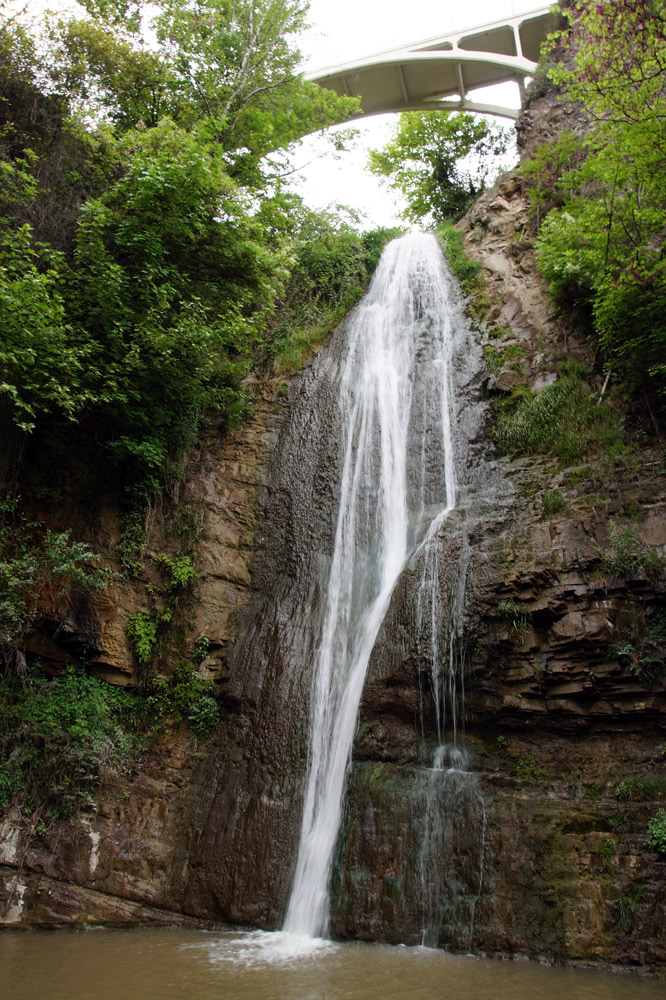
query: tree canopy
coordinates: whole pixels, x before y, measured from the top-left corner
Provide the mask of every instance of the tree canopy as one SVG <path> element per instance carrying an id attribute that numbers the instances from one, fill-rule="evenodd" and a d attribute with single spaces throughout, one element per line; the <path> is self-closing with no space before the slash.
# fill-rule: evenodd
<path id="1" fill-rule="evenodd" d="M 369 159 L 370 170 L 379 177 L 386 180 L 390 187 L 401 192 L 406 199 L 405 220 L 414 223 L 429 219 L 439 222 L 460 218 L 478 195 L 483 191 L 490 176 L 497 172 L 495 158 L 506 152 L 509 140 L 509 132 L 471 113 L 405 112 L 400 114 L 392 138 L 382 150 L 370 150 Z"/>

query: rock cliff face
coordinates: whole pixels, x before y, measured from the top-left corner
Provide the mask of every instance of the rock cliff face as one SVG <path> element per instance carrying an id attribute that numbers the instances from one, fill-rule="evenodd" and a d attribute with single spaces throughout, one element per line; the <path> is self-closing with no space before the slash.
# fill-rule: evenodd
<path id="1" fill-rule="evenodd" d="M 143 760 L 139 770 L 106 784 L 78 819 L 54 823 L 38 838 L 12 814 L 6 815 L 0 835 L 0 913 L 5 924 L 50 926 L 96 924 L 112 925 L 181 923 L 188 920 L 182 909 L 193 812 L 202 793 L 198 773 L 212 748 L 198 743 L 182 726 L 171 729 Z M 240 430 L 219 437 L 211 432 L 197 455 L 192 455 L 179 510 L 200 522 L 197 599 L 189 609 L 191 634 L 210 638 L 209 653 L 200 670 L 223 687 L 228 675 L 228 658 L 239 612 L 250 596 L 250 568 L 264 465 L 281 422 L 281 408 L 275 397 L 275 384 L 268 384 L 257 397 L 253 422 Z M 55 672 L 84 647 L 93 672 L 119 685 L 136 683 L 136 664 L 125 629 L 130 615 L 147 607 L 146 584 L 154 581 L 149 557 L 141 578 L 131 583 L 124 577 L 97 599 L 67 607 L 64 627 L 57 627 L 63 608 L 44 609 L 39 631 L 28 650 L 37 653 L 45 666 Z M 75 536 L 91 539 L 116 570 L 114 550 L 121 533 L 117 506 L 110 499 L 95 523 L 76 509 L 51 519 L 53 528 L 72 527 Z M 148 526 L 149 552 L 169 552 L 170 541 L 160 509 L 153 511 Z"/>
<path id="2" fill-rule="evenodd" d="M 437 772 L 430 767 L 439 738 L 430 669 L 418 635 L 418 564 L 403 574 L 371 660 L 362 706 L 333 891 L 333 932 L 343 937 L 440 944 L 450 949 L 665 969 L 666 861 L 645 846 L 646 825 L 666 796 L 666 579 L 666 469 L 660 452 L 647 442 L 629 459 L 562 471 L 543 459 L 496 459 L 488 433 L 473 444 L 484 467 L 484 488 L 473 489 L 443 535 L 437 580 L 443 630 L 451 620 L 451 595 L 463 574 L 465 587 L 455 644 L 456 673 L 448 704 L 447 745 L 456 711 L 456 744 L 465 751 Z M 218 736 L 198 746 L 178 728 L 169 732 L 137 773 L 103 787 L 87 813 L 29 841 L 10 815 L 2 837 L 0 904 L 6 925 L 110 924 L 216 922 L 279 925 L 295 856 L 306 749 L 307 671 L 286 683 L 277 639 L 300 627 L 304 609 L 316 618 L 321 595 L 313 593 L 296 606 L 289 594 L 301 551 L 327 551 L 328 538 L 311 539 L 311 504 L 322 506 L 333 531 L 335 450 L 317 450 L 319 430 L 334 418 L 324 365 L 295 376 L 285 397 L 266 386 L 248 427 L 218 440 L 210 436 L 189 467 L 184 499 L 203 513 L 205 534 L 199 545 L 200 590 L 191 611 L 193 633 L 211 638 L 210 655 L 201 667 L 217 682 L 223 719 Z M 554 379 L 558 351 L 590 362 L 589 345 L 558 319 L 535 269 L 529 234 L 532 224 L 519 176 L 510 175 L 480 200 L 462 224 L 468 253 L 480 261 L 505 343 L 520 348 L 486 383 L 486 392 L 502 394 L 523 383 L 536 390 Z M 119 584 L 102 599 L 71 610 L 66 633 L 34 639 L 34 650 L 55 670 L 80 643 L 92 648 L 95 671 L 119 684 L 132 681 L 134 667 L 123 624 L 141 605 L 141 590 Z M 315 394 L 321 399 L 320 423 L 302 423 L 301 443 L 311 474 L 298 483 L 280 463 L 279 439 L 285 416 Z M 111 552 L 120 528 L 111 504 L 93 533 Z M 478 406 L 485 390 L 474 384 L 468 390 Z M 157 545 L 161 520 L 155 511 L 152 530 Z"/>

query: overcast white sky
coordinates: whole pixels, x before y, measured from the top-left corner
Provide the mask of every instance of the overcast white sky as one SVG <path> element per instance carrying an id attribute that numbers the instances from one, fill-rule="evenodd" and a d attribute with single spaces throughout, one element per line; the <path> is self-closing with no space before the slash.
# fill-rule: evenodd
<path id="1" fill-rule="evenodd" d="M 309 17 L 312 28 L 302 41 L 301 48 L 306 58 L 305 68 L 310 71 L 448 32 L 481 24 L 541 7 L 539 0 L 467 0 L 463 3 L 444 0 L 311 0 Z M 365 170 L 366 148 L 379 147 L 386 143 L 395 116 L 379 116 L 357 123 L 363 134 L 354 149 L 335 160 L 332 153 L 321 156 L 325 144 L 313 137 L 305 140 L 296 157 L 296 164 L 304 164 L 320 156 L 299 172 L 298 191 L 312 207 L 323 208 L 340 202 L 366 214 L 368 226 L 390 225 L 396 222 L 397 203 L 394 195 Z M 518 107 L 517 87 L 511 84 L 493 89 L 494 102 Z"/>

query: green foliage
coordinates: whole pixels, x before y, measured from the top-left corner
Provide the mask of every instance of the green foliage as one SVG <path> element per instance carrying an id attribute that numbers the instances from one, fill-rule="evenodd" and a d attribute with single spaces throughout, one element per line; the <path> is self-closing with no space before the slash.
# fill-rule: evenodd
<path id="1" fill-rule="evenodd" d="M 534 152 L 520 165 L 520 173 L 523 177 L 526 193 L 538 228 L 543 218 L 552 208 L 562 208 L 572 191 L 576 190 L 577 172 L 585 161 L 588 148 L 584 138 L 574 132 L 565 131 L 560 133 L 548 144 L 538 146 Z"/>
<path id="2" fill-rule="evenodd" d="M 511 632 L 518 636 L 524 635 L 527 631 L 529 627 L 529 614 L 520 610 L 514 599 L 511 598 L 507 599 L 503 599 L 498 602 L 498 613 L 508 621 Z"/>
<path id="3" fill-rule="evenodd" d="M 616 901 L 620 923 L 624 927 L 630 924 L 633 920 L 636 908 L 643 898 L 645 887 L 641 884 L 634 886 L 631 896 L 622 897 Z"/>
<path id="4" fill-rule="evenodd" d="M 256 184 L 262 173 L 261 159 L 271 151 L 281 149 L 308 132 L 348 119 L 358 108 L 357 99 L 343 98 L 304 81 L 296 72 L 301 57 L 295 39 L 306 26 L 306 5 L 300 0 L 163 0 L 156 9 L 140 3 L 129 20 L 117 13 L 121 6 L 87 3 L 88 17 L 54 21 L 51 26 L 54 65 L 48 70 L 56 85 L 67 91 L 81 108 L 113 123 L 120 132 L 140 126 L 151 128 L 167 117 L 189 131 L 197 130 L 229 153 L 228 161 L 233 175 Z M 150 48 L 144 45 L 138 21 L 143 14 L 154 41 Z"/>
<path id="5" fill-rule="evenodd" d="M 64 295 L 67 272 L 62 255 L 42 245 L 32 246 L 30 227 L 26 224 L 16 231 L 8 231 L 9 221 L 0 219 L 0 399 L 4 397 L 16 425 L 24 431 L 34 431 L 36 415 L 56 413 L 74 420 L 92 397 L 85 384 L 86 348 L 73 341 L 71 327 L 67 324 Z"/>
<path id="6" fill-rule="evenodd" d="M 606 837 L 597 844 L 597 853 L 600 855 L 602 863 L 602 869 L 607 871 L 610 867 L 612 860 L 617 854 L 617 844 L 613 837 Z"/>
<path id="7" fill-rule="evenodd" d="M 563 84 L 574 99 L 582 101 L 599 116 L 612 115 L 614 120 L 639 125 L 647 118 L 663 119 L 663 104 L 666 73 L 666 20 L 662 4 L 657 0 L 607 0 L 591 4 L 575 0 L 564 13 L 573 29 L 574 63 L 572 67 L 560 64 L 553 65 L 550 76 L 558 84 Z"/>
<path id="8" fill-rule="evenodd" d="M 536 206 L 557 206 L 547 217 L 538 236 L 537 253 L 539 266 L 557 300 L 588 317 L 606 364 L 630 391 L 641 394 L 655 410 L 664 410 L 666 390 L 666 269 L 662 249 L 666 217 L 666 175 L 662 167 L 666 150 L 666 27 L 661 0 L 612 0 L 591 4 L 576 1 L 569 12 L 574 66 L 561 63 L 551 68 L 550 77 L 587 110 L 594 122 L 583 146 L 567 135 L 550 148 L 539 152 L 527 170 L 532 182 Z"/>
<path id="9" fill-rule="evenodd" d="M 661 854 L 666 854 L 666 810 L 660 809 L 655 814 L 648 823 L 647 830 L 646 845 Z"/>
<path id="10" fill-rule="evenodd" d="M 219 410 L 229 426 L 239 424 L 248 414 L 252 399 L 241 383 L 253 365 L 266 354 L 265 340 L 299 254 L 311 253 L 312 261 L 304 266 L 323 301 L 348 298 L 363 282 L 378 244 L 354 234 L 358 260 L 345 259 L 342 243 L 330 268 L 319 266 L 316 246 L 294 236 L 298 200 L 283 195 L 276 155 L 308 131 L 345 119 L 358 103 L 323 90 L 296 75 L 299 55 L 295 40 L 304 23 L 305 5 L 299 0 L 166 0 L 158 6 L 90 1 L 79 18 L 50 18 L 37 42 L 15 17 L 0 19 L 0 418 L 41 441 L 66 421 L 77 421 L 90 450 L 97 450 L 97 468 L 123 490 L 133 524 L 182 452 L 195 440 L 204 409 Z M 130 573 L 139 572 L 140 538 L 133 528 L 123 540 L 123 559 Z M 152 20 L 152 45 L 145 45 L 139 26 Z"/>
<path id="11" fill-rule="evenodd" d="M 437 229 L 437 236 L 452 273 L 458 280 L 464 293 L 469 295 L 483 284 L 480 274 L 481 264 L 468 258 L 463 247 L 463 234 L 450 222 L 441 224 Z"/>
<path id="12" fill-rule="evenodd" d="M 632 899 L 628 897 L 621 897 L 616 903 L 619 919 L 622 927 L 626 927 L 632 921 L 636 905 Z"/>
<path id="13" fill-rule="evenodd" d="M 600 801 L 603 795 L 605 788 L 605 783 L 599 780 L 594 780 L 585 786 L 584 794 L 596 802 Z"/>
<path id="14" fill-rule="evenodd" d="M 635 525 L 629 524 L 624 526 L 614 523 L 609 527 L 609 537 L 612 553 L 605 555 L 602 561 L 602 568 L 614 576 L 627 576 L 638 571 L 654 578 L 663 567 L 663 560 L 653 546 L 648 546 L 641 537 Z M 666 641 L 666 629 L 663 624 L 664 615 L 660 611 L 651 623 L 656 641 Z"/>
<path id="15" fill-rule="evenodd" d="M 129 767 L 141 752 L 142 742 L 139 732 L 121 724 L 121 717 L 130 714 L 133 696 L 87 675 L 81 668 L 70 665 L 59 678 L 49 679 L 34 671 L 21 679 L 11 676 L 0 677 L 0 748 L 3 762 L 0 766 L 0 807 L 17 806 L 27 814 L 38 813 L 41 818 L 50 819 L 69 816 L 79 808 L 104 777 Z"/>
<path id="16" fill-rule="evenodd" d="M 72 588 L 84 593 L 96 592 L 106 587 L 110 573 L 96 566 L 99 557 L 86 543 L 72 541 L 69 531 L 60 533 L 44 529 L 41 523 L 28 521 L 17 510 L 17 500 L 6 499 L 0 502 L 0 656 L 5 665 L 17 669 L 22 663 L 20 647 L 38 614 L 38 607 L 49 608 L 56 618 L 62 618 L 67 613 L 62 601 Z"/>
<path id="17" fill-rule="evenodd" d="M 170 590 L 181 590 L 190 588 L 196 577 L 196 571 L 190 557 L 186 555 L 179 556 L 173 559 L 165 555 L 161 555 L 157 561 L 166 572 L 169 578 L 167 586 Z"/>
<path id="18" fill-rule="evenodd" d="M 663 798 L 666 794 L 666 781 L 662 779 L 640 778 L 630 778 L 622 780 L 616 784 L 614 791 L 615 798 L 619 801 L 652 801 Z"/>
<path id="19" fill-rule="evenodd" d="M 629 821 L 629 816 L 627 812 L 622 810 L 618 810 L 613 813 L 605 817 L 612 831 L 618 833 L 625 829 Z"/>
<path id="20" fill-rule="evenodd" d="M 549 518 L 563 510 L 566 505 L 566 499 L 560 490 L 555 488 L 545 491 L 541 499 L 541 510 L 544 517 Z"/>
<path id="21" fill-rule="evenodd" d="M 207 658 L 209 654 L 211 646 L 211 639 L 206 635 L 202 635 L 195 644 L 192 655 L 194 662 L 198 664 Z"/>
<path id="22" fill-rule="evenodd" d="M 534 759 L 533 755 L 529 754 L 527 755 L 518 757 L 516 761 L 516 774 L 519 779 L 534 782 L 540 781 L 542 777 L 541 773 Z"/>
<path id="23" fill-rule="evenodd" d="M 560 376 L 556 381 L 535 393 L 526 388 L 515 390 L 511 397 L 496 404 L 496 418 L 494 430 L 499 447 L 508 454 L 527 454 L 542 453 L 555 455 L 563 466 L 599 455 L 616 454 L 624 450 L 621 419 L 616 413 L 598 401 L 585 381 L 586 370 L 576 362 L 570 361 L 561 365 Z"/>
<path id="24" fill-rule="evenodd" d="M 202 677 L 198 672 L 195 664 L 185 659 L 180 659 L 176 661 L 167 684 L 168 693 L 164 705 L 164 712 L 179 721 L 186 720 L 191 731 L 201 739 L 206 739 L 214 733 L 219 723 L 219 712 L 217 704 L 211 693 L 213 687 L 212 682 Z"/>
<path id="25" fill-rule="evenodd" d="M 614 791 L 615 798 L 619 801 L 626 801 L 632 797 L 632 788 L 628 781 L 622 780 L 616 784 Z"/>
<path id="26" fill-rule="evenodd" d="M 126 691 L 87 675 L 82 667 L 69 665 L 61 676 L 49 679 L 34 669 L 21 678 L 11 675 L 0 676 L 0 809 L 16 806 L 25 814 L 44 821 L 70 816 L 82 806 L 102 780 L 131 768 L 143 752 L 152 732 L 159 732 L 164 719 L 186 720 L 192 732 L 201 739 L 209 739 L 219 724 L 218 706 L 211 694 L 212 684 L 199 676 L 193 663 L 177 661 L 170 680 L 156 678 L 143 693 Z"/>
<path id="27" fill-rule="evenodd" d="M 495 165 L 492 159 L 506 152 L 509 139 L 508 132 L 470 113 L 426 112 L 405 112 L 400 115 L 393 135 L 383 150 L 370 150 L 369 165 L 371 171 L 403 194 L 408 204 L 402 215 L 408 222 L 421 222 L 426 219 L 439 223 L 460 218 L 475 198 L 484 190 Z"/>
<path id="28" fill-rule="evenodd" d="M 168 534 L 179 539 L 182 546 L 189 549 L 199 540 L 205 537 L 205 507 L 202 502 L 194 503 L 181 503 L 171 516 L 167 525 Z"/>
<path id="29" fill-rule="evenodd" d="M 158 486 L 169 456 L 177 455 L 193 441 L 204 406 L 229 411 L 245 398 L 239 382 L 251 365 L 249 354 L 272 311 L 275 296 L 284 275 L 283 255 L 255 218 L 251 217 L 241 192 L 226 174 L 221 152 L 203 148 L 196 139 L 166 122 L 149 131 L 130 134 L 121 144 L 131 164 L 123 176 L 100 200 L 87 203 L 81 219 L 76 250 L 77 273 L 72 287 L 71 310 L 79 327 L 95 330 L 86 377 L 93 383 L 97 408 L 111 427 L 110 454 L 131 481 L 145 482 L 148 493 Z"/>
<path id="30" fill-rule="evenodd" d="M 193 733 L 202 739 L 206 739 L 213 735 L 219 724 L 219 710 L 216 701 L 211 696 L 201 695 L 190 704 L 188 717 L 189 725 Z"/>
<path id="31" fill-rule="evenodd" d="M 345 220 L 328 212 L 301 211 L 296 213 L 291 274 L 279 307 L 279 319 L 268 356 L 276 355 L 279 369 L 286 372 L 298 370 L 307 360 L 310 354 L 365 291 L 383 248 L 388 241 L 400 234 L 399 230 L 386 228 L 360 234 Z"/>
<path id="32" fill-rule="evenodd" d="M 139 662 L 143 667 L 150 663 L 158 637 L 159 619 L 152 613 L 142 611 L 134 614 L 129 618 L 126 626 L 127 632 Z"/>
<path id="33" fill-rule="evenodd" d="M 186 554 L 173 557 L 162 554 L 153 558 L 165 580 L 163 586 L 157 587 L 151 584 L 146 587 L 153 606 L 150 610 L 135 612 L 127 621 L 126 630 L 140 666 L 146 668 L 151 664 L 159 641 L 175 618 L 178 608 L 184 597 L 192 591 L 196 576 L 196 569 L 190 556 Z"/>
<path id="34" fill-rule="evenodd" d="M 618 631 L 622 641 L 612 648 L 621 663 L 627 664 L 634 675 L 643 680 L 653 681 L 663 677 L 666 672 L 666 612 L 662 609 L 655 610 L 649 616 L 634 606 L 630 601 L 624 611 L 625 622 Z M 613 572 L 617 575 L 628 576 L 637 569 L 644 573 L 644 566 L 642 562 L 633 562 L 636 555 L 642 552 L 632 546 L 630 552 L 622 557 L 615 555 Z"/>

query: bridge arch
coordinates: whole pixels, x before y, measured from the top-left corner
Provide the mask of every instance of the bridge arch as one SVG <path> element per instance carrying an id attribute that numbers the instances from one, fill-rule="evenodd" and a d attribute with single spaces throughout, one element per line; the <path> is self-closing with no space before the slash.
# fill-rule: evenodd
<path id="1" fill-rule="evenodd" d="M 519 112 L 514 109 L 488 104 L 469 96 L 472 91 L 508 81 L 517 81 L 522 93 L 525 78 L 534 75 L 542 43 L 557 24 L 551 7 L 541 7 L 535 10 L 494 22 L 453 32 L 383 52 L 355 61 L 306 73 L 306 79 L 344 95 L 360 97 L 362 112 L 357 117 L 412 110 L 464 110 L 491 114 L 516 119 Z"/>

